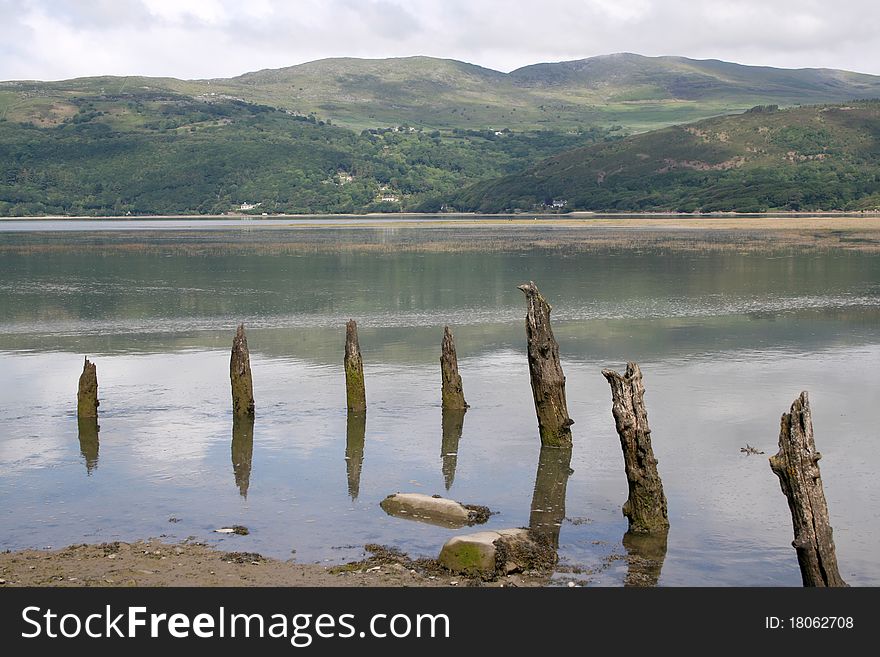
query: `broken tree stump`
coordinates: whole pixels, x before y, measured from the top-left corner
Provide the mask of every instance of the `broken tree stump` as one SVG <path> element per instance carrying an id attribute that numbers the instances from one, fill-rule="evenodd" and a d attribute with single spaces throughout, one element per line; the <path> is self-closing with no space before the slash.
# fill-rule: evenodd
<path id="1" fill-rule="evenodd" d="M 623 376 L 610 369 L 603 369 L 602 373 L 611 386 L 612 396 L 612 410 L 624 457 L 625 468 L 629 489 L 629 498 L 623 506 L 623 512 L 629 522 L 629 531 L 633 533 L 654 533 L 667 531 L 669 527 L 667 504 L 662 485 L 656 466 L 658 462 L 653 453 L 646 409 L 644 402 L 644 389 L 640 368 L 635 362 L 629 362 Z"/>
<path id="2" fill-rule="evenodd" d="M 366 411 L 366 403 L 363 364 L 358 340 L 357 325 L 354 320 L 349 320 L 346 325 L 346 334 L 344 364 L 346 383 L 347 407 L 349 412 L 361 413 Z"/>
<path id="3" fill-rule="evenodd" d="M 254 416 L 254 407 L 253 388 L 248 346 L 243 324 L 239 324 L 233 342 L 230 364 L 230 373 L 233 407 L 233 416 Z"/>
<path id="4" fill-rule="evenodd" d="M 532 388 L 542 445 L 552 447 L 571 447 L 572 443 L 570 426 L 575 422 L 568 416 L 565 392 L 565 378 L 560 362 L 558 344 L 555 339 L 550 324 L 550 313 L 552 309 L 532 281 L 517 287 L 525 294 L 527 302 L 526 326 L 529 368 Z"/>
<path id="5" fill-rule="evenodd" d="M 77 416 L 80 418 L 96 418 L 98 415 L 98 407 L 100 403 L 98 399 L 98 384 L 96 372 L 96 365 L 90 361 L 85 356 L 84 363 L 84 367 L 78 382 L 77 405 Z"/>
<path id="6" fill-rule="evenodd" d="M 818 464 L 821 454 L 815 448 L 808 393 L 804 391 L 793 403 L 789 413 L 782 414 L 779 441 L 779 452 L 769 459 L 771 469 L 778 476 L 783 494 L 787 497 L 792 519 L 795 539 L 792 544 L 796 551 L 804 586 L 817 587 L 842 587 L 847 586 L 839 573 L 831 527 Z"/>
<path id="7" fill-rule="evenodd" d="M 445 326 L 441 349 L 441 356 L 440 360 L 442 379 L 442 409 L 466 409 L 470 406 L 466 402 L 463 394 L 462 379 L 458 370 L 457 358 L 453 336 L 448 326 Z"/>

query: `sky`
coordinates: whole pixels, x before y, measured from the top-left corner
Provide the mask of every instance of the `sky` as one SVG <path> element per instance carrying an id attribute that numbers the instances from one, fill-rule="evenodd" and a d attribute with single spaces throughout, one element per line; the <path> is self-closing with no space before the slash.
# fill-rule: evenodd
<path id="1" fill-rule="evenodd" d="M 26 79 L 53 80 L 102 74 L 165 76 L 189 79 L 227 77 L 265 68 L 278 68 L 328 57 L 357 57 L 376 58 L 421 55 L 458 59 L 505 72 L 532 63 L 570 60 L 619 52 L 633 52 L 646 55 L 674 55 L 790 68 L 811 67 L 839 68 L 880 75 L 880 2 L 873 0 L 246 0 L 0 0 L 0 80 Z"/>

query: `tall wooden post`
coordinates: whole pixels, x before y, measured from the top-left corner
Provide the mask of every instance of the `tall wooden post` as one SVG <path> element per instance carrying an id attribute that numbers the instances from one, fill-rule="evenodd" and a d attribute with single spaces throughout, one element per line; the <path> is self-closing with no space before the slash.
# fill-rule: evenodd
<path id="1" fill-rule="evenodd" d="M 453 336 L 450 330 L 449 326 L 445 326 L 441 349 L 441 356 L 440 360 L 442 380 L 442 409 L 465 409 L 469 406 L 466 402 L 463 394 L 462 379 L 458 371 L 457 356 Z"/>
<path id="2" fill-rule="evenodd" d="M 644 402 L 644 389 L 640 368 L 635 362 L 629 362 L 623 376 L 610 369 L 603 369 L 602 373 L 612 388 L 612 410 L 624 457 L 625 468 L 629 489 L 629 497 L 623 507 L 623 512 L 629 521 L 629 531 L 633 533 L 653 533 L 666 531 L 669 527 L 667 504 L 662 485 L 656 466 L 658 462 L 653 453 L 646 409 Z"/>
<path id="3" fill-rule="evenodd" d="M 529 368 L 532 388 L 542 445 L 552 447 L 571 447 L 572 440 L 570 427 L 574 422 L 568 415 L 565 391 L 565 377 L 559 360 L 559 348 L 552 331 L 550 323 L 550 313 L 552 308 L 543 297 L 533 282 L 517 286 L 525 294 L 527 302 L 526 326 Z"/>
<path id="4" fill-rule="evenodd" d="M 842 587 L 847 585 L 839 573 L 831 527 L 818 464 L 821 456 L 815 447 L 808 394 L 804 391 L 793 403 L 789 413 L 782 414 L 779 441 L 779 452 L 769 459 L 772 471 L 778 476 L 783 494 L 787 497 L 792 518 L 795 538 L 792 544 L 796 551 L 804 586 L 817 587 Z"/>
<path id="5" fill-rule="evenodd" d="M 362 413 L 366 411 L 366 402 L 363 364 L 358 340 L 357 325 L 354 320 L 349 320 L 346 325 L 346 334 L 344 364 L 346 383 L 347 407 L 349 412 Z"/>
<path id="6" fill-rule="evenodd" d="M 254 416 L 254 407 L 253 388 L 248 346 L 243 324 L 239 324 L 233 343 L 230 362 L 230 375 L 232 392 L 233 410 L 233 416 Z"/>
<path id="7" fill-rule="evenodd" d="M 91 362 L 85 356 L 84 363 L 84 367 L 78 382 L 77 405 L 77 416 L 80 418 L 96 418 L 98 415 L 98 407 L 100 403 L 98 399 L 98 384 L 95 364 Z"/>

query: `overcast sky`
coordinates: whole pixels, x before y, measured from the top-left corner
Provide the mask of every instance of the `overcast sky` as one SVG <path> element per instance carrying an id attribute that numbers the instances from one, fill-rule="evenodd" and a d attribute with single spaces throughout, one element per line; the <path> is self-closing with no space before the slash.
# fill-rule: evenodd
<path id="1" fill-rule="evenodd" d="M 58 79 L 101 74 L 134 74 L 188 78 L 226 77 L 264 68 L 276 68 L 332 56 L 381 57 L 424 55 L 453 58 L 504 71 L 535 62 L 567 60 L 617 52 L 711 58 L 756 65 L 841 68 L 880 75 L 880 2 L 873 0 L 245 0 L 0 0 L 0 79 Z"/>

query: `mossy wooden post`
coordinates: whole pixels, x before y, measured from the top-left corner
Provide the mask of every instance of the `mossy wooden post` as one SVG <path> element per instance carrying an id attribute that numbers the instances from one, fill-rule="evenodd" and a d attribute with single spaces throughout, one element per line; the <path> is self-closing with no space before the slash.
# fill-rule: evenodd
<path id="1" fill-rule="evenodd" d="M 517 286 L 525 294 L 527 302 L 526 326 L 529 368 L 532 388 L 542 445 L 552 447 L 571 447 L 572 441 L 570 426 L 575 422 L 568 415 L 565 391 L 565 378 L 560 362 L 558 344 L 554 337 L 550 323 L 550 313 L 552 308 L 542 296 L 533 282 Z"/>
<path id="2" fill-rule="evenodd" d="M 239 324 L 233 342 L 230 364 L 230 373 L 233 407 L 233 415 L 237 417 L 253 416 L 255 407 L 254 403 L 252 377 L 249 359 L 249 352 L 243 324 Z"/>
<path id="3" fill-rule="evenodd" d="M 366 411 L 366 403 L 363 364 L 358 340 L 357 325 L 354 320 L 349 320 L 346 325 L 346 334 L 344 364 L 346 383 L 347 407 L 349 412 L 362 413 Z"/>
<path id="4" fill-rule="evenodd" d="M 77 405 L 77 414 L 78 418 L 96 418 L 98 415 L 98 408 L 99 404 L 98 395 L 98 384 L 95 364 L 91 362 L 85 356 L 84 363 L 84 367 L 78 382 Z"/>
<path id="5" fill-rule="evenodd" d="M 778 476 L 782 492 L 786 496 L 792 517 L 795 538 L 792 544 L 796 551 L 804 586 L 817 587 L 842 587 L 847 586 L 839 573 L 829 516 L 818 463 L 822 455 L 815 448 L 808 393 L 803 391 L 793 403 L 789 413 L 782 414 L 779 441 L 779 452 L 769 459 L 772 471 Z"/>
<path id="6" fill-rule="evenodd" d="M 601 372 L 611 386 L 612 396 L 612 410 L 624 457 L 625 470 L 629 488 L 629 498 L 623 506 L 623 512 L 629 521 L 629 531 L 633 533 L 654 533 L 667 531 L 669 527 L 667 504 L 657 466 L 658 462 L 653 453 L 644 396 L 645 391 L 639 366 L 630 361 L 623 376 L 610 369 L 605 369 Z"/>
<path id="7" fill-rule="evenodd" d="M 457 357 L 453 336 L 448 326 L 445 326 L 441 349 L 441 356 L 440 360 L 442 379 L 442 408 L 451 410 L 466 409 L 470 406 L 465 401 L 463 393 L 462 380 L 458 370 Z"/>

